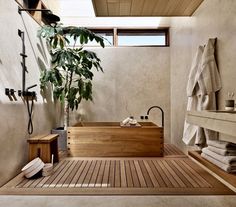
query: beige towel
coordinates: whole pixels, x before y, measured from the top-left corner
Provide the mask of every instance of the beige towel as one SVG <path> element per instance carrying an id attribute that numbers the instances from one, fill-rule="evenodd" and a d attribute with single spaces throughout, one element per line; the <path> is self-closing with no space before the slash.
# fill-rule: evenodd
<path id="1" fill-rule="evenodd" d="M 209 39 L 207 44 L 205 48 L 202 56 L 201 69 L 200 75 L 199 79 L 202 79 L 199 82 L 200 91 L 202 92 L 202 96 L 203 95 L 214 93 L 220 90 L 222 86 L 221 83 L 221 81 L 216 62 L 215 57 L 216 39 L 214 38 L 210 38 L 212 39 Z M 213 107 L 215 106 L 210 106 Z"/>
<path id="2" fill-rule="evenodd" d="M 196 54 L 193 60 L 190 71 L 188 79 L 187 88 L 187 95 L 188 99 L 187 106 L 187 111 L 198 110 L 200 110 L 198 103 L 199 103 L 199 98 L 198 93 L 199 93 L 198 78 L 199 76 L 197 72 L 201 70 L 200 65 L 201 67 L 201 61 L 204 48 L 203 46 L 199 46 Z M 198 126 L 190 124 L 189 123 L 185 121 L 184 125 L 183 138 L 182 137 L 183 142 L 187 145 L 199 144 L 198 139 L 200 133 L 198 132 L 201 132 L 201 128 Z"/>
<path id="3" fill-rule="evenodd" d="M 221 82 L 220 77 L 216 63 L 215 56 L 215 47 L 216 39 L 209 39 L 207 44 L 204 49 L 200 46 L 192 64 L 191 70 L 189 76 L 187 87 L 188 102 L 187 107 L 187 111 L 194 110 L 200 111 L 205 110 L 216 110 L 216 97 L 215 93 L 221 89 Z M 190 124 L 185 121 L 183 137 L 184 142 L 189 145 L 193 143 L 203 148 L 206 144 L 207 140 L 212 139 L 218 140 L 218 136 L 217 132 L 208 129 L 204 129 Z"/>
<path id="4" fill-rule="evenodd" d="M 212 146 L 208 146 L 208 149 L 211 151 L 223 156 L 236 156 L 236 149 L 234 150 L 227 149 L 223 149 Z"/>
<path id="5" fill-rule="evenodd" d="M 214 164 L 223 170 L 230 173 L 236 172 L 236 166 L 232 166 L 224 164 L 215 159 L 208 155 L 204 153 L 201 153 L 201 156 L 210 162 Z"/>
<path id="6" fill-rule="evenodd" d="M 202 56 L 201 66 L 201 70 L 199 71 L 199 75 L 198 79 L 199 91 L 201 92 L 201 96 L 200 102 L 201 110 L 216 110 L 216 97 L 215 93 L 221 89 L 222 85 L 215 58 L 216 41 L 217 40 L 212 38 L 210 39 L 209 39 Z M 207 140 L 212 139 L 218 139 L 218 135 L 217 132 L 208 129 L 204 129 L 205 140 L 203 135 L 201 140 L 200 141 L 200 145 L 202 142 L 202 146 L 206 145 Z"/>
<path id="7" fill-rule="evenodd" d="M 223 156 L 218 154 L 214 152 L 213 152 L 207 148 L 203 148 L 202 151 L 204 153 L 208 155 L 222 163 L 228 165 L 235 165 L 236 163 L 236 156 Z"/>
<path id="8" fill-rule="evenodd" d="M 223 149 L 231 149 L 229 150 L 235 149 L 236 151 L 236 144 L 229 142 L 224 141 L 208 140 L 207 144 L 210 146 L 212 146 Z"/>

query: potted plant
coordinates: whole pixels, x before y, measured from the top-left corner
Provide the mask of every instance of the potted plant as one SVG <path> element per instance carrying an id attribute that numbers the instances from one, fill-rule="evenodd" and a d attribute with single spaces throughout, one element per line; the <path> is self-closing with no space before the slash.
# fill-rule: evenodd
<path id="1" fill-rule="evenodd" d="M 92 85 L 93 75 L 92 68 L 94 68 L 98 71 L 104 72 L 100 64 L 100 60 L 94 52 L 84 49 L 84 46 L 90 41 L 96 41 L 100 46 L 104 48 L 104 38 L 96 34 L 85 28 L 76 27 L 72 26 L 68 27 L 63 27 L 62 24 L 56 24 L 54 25 L 44 25 L 38 32 L 38 36 L 45 39 L 51 58 L 51 65 L 49 70 L 43 70 L 40 77 L 41 89 L 44 90 L 47 85 L 50 84 L 52 88 L 54 97 L 59 100 L 64 104 L 64 130 L 66 130 L 69 125 L 69 111 L 72 110 L 77 109 L 82 99 L 88 100 L 92 100 Z M 62 131 L 58 133 L 66 136 L 66 132 Z M 80 46 L 76 46 L 79 41 Z M 63 142 L 67 143 L 65 138 Z M 60 140 L 59 142 L 59 148 L 60 146 Z"/>
<path id="2" fill-rule="evenodd" d="M 85 28 L 75 27 L 64 27 L 60 24 L 43 26 L 38 32 L 38 36 L 45 39 L 51 56 L 51 66 L 49 70 L 42 71 L 40 79 L 41 89 L 44 89 L 49 82 L 52 86 L 53 92 L 55 98 L 60 100 L 64 105 L 65 110 L 64 123 L 65 129 L 69 124 L 69 110 L 77 109 L 82 99 L 88 100 L 92 100 L 92 85 L 93 75 L 92 68 L 96 68 L 98 72 L 103 70 L 100 64 L 100 60 L 94 52 L 84 49 L 84 46 L 90 41 L 95 41 L 100 44 L 100 46 L 104 48 L 104 38 L 96 34 Z M 71 39 L 75 43 L 71 47 Z M 80 47 L 76 46 L 79 41 Z"/>

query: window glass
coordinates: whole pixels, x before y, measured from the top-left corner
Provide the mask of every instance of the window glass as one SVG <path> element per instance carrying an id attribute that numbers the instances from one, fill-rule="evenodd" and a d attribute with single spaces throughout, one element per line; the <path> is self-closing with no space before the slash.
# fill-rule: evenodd
<path id="1" fill-rule="evenodd" d="M 152 30 L 148 31 L 149 30 L 123 30 L 125 31 L 119 30 L 118 33 L 118 46 L 167 46 L 167 37 L 166 32 L 156 30 Z"/>
<path id="2" fill-rule="evenodd" d="M 93 32 L 105 38 L 105 42 L 104 40 L 105 46 L 169 46 L 168 35 L 168 29 L 118 29 L 116 34 L 113 29 L 89 29 Z M 98 44 L 95 40 L 87 43 L 86 46 L 87 47 L 99 46 L 99 42 Z M 73 38 L 69 38 L 71 47 L 72 46 L 74 46 L 74 41 Z M 80 46 L 80 44 L 79 40 L 78 40 L 75 45 L 76 46 Z M 116 42 L 113 42 L 115 38 Z M 114 35 L 117 34 L 117 36 Z"/>
<path id="3" fill-rule="evenodd" d="M 113 30 L 90 30 L 97 34 L 105 38 L 104 42 L 105 46 L 112 46 L 113 44 Z M 80 43 L 79 38 L 76 42 L 72 39 L 74 38 L 66 37 L 68 38 L 70 42 L 70 46 L 80 46 Z M 86 47 L 100 46 L 99 42 L 98 44 L 94 39 L 93 41 L 89 41 L 86 45 Z"/>
<path id="4" fill-rule="evenodd" d="M 114 39 L 113 30 L 90 30 L 97 34 L 103 37 L 104 39 L 105 37 L 105 42 L 104 40 L 105 46 L 110 46 L 114 45 L 113 40 Z M 90 43 L 86 46 L 99 46 L 99 42 L 98 44 L 95 40 L 91 42 L 88 42 Z"/>

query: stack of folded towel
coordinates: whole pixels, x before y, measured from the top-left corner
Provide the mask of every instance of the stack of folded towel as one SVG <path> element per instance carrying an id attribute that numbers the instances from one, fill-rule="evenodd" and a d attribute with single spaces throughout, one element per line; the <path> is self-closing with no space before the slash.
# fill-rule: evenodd
<path id="1" fill-rule="evenodd" d="M 207 145 L 208 143 L 208 147 L 202 149 L 202 151 L 201 156 L 225 171 L 231 173 L 236 172 L 236 144 L 228 142 L 223 141 L 209 140 L 208 139 Z"/>

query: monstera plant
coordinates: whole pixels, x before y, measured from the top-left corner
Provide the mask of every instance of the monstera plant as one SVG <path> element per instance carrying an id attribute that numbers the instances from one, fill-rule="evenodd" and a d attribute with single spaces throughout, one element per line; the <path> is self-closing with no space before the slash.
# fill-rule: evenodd
<path id="1" fill-rule="evenodd" d="M 104 38 L 96 34 L 85 28 L 75 27 L 64 27 L 60 24 L 52 25 L 44 25 L 38 32 L 38 36 L 45 39 L 51 56 L 51 67 L 47 70 L 42 71 L 40 79 L 41 85 L 41 89 L 45 89 L 48 84 L 51 84 L 53 91 L 54 97 L 59 100 L 64 104 L 64 127 L 66 128 L 69 124 L 69 110 L 77 109 L 82 99 L 88 100 L 92 100 L 92 81 L 94 75 L 92 69 L 94 68 L 98 71 L 104 72 L 100 64 L 100 60 L 94 52 L 84 49 L 84 46 L 90 41 L 96 41 L 102 47 L 104 47 Z"/>

